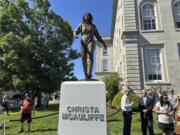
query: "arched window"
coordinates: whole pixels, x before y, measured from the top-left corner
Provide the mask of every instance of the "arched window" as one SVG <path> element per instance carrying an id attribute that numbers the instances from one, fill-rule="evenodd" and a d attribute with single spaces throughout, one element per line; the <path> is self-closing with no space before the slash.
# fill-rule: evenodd
<path id="1" fill-rule="evenodd" d="M 104 71 L 108 71 L 108 60 L 107 59 L 103 59 L 102 62 L 102 69 L 103 73 Z"/>
<path id="2" fill-rule="evenodd" d="M 153 5 L 149 3 L 145 3 L 147 4 L 143 4 L 141 8 L 141 19 L 142 29 L 145 30 L 149 30 L 156 29 L 156 20 L 154 8 L 154 5 Z"/>
<path id="3" fill-rule="evenodd" d="M 174 11 L 175 23 L 177 28 L 180 28 L 180 1 L 174 3 L 174 8 L 173 6 Z"/>

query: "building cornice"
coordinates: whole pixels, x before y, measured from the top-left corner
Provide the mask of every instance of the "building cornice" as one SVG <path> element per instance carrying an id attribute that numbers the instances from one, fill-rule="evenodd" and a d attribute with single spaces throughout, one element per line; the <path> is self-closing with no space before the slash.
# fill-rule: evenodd
<path id="1" fill-rule="evenodd" d="M 104 75 L 114 73 L 116 72 L 95 72 L 96 75 Z"/>
<path id="2" fill-rule="evenodd" d="M 107 41 L 111 41 L 111 37 L 109 36 L 102 36 L 102 39 Z M 95 38 L 95 42 L 98 42 L 97 38 L 96 40 Z"/>

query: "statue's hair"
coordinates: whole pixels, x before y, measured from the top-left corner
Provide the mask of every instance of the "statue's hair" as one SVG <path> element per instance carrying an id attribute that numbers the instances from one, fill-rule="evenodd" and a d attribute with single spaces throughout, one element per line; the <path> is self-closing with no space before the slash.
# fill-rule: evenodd
<path id="1" fill-rule="evenodd" d="M 93 18 L 92 14 L 90 13 L 86 13 L 84 14 L 82 20 L 83 18 L 83 22 L 85 22 L 85 16 L 89 16 L 89 19 L 90 17 L 89 23 L 92 24 Z"/>

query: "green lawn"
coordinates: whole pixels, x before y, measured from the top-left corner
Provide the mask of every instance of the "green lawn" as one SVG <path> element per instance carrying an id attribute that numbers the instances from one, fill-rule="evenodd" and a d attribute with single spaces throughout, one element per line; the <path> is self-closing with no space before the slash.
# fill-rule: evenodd
<path id="1" fill-rule="evenodd" d="M 20 134 L 23 135 L 55 135 L 57 134 L 58 120 L 58 111 L 59 105 L 51 105 L 47 110 L 41 109 L 37 109 L 35 113 L 35 115 L 33 115 L 32 130 L 31 132 L 26 132 L 27 130 L 27 126 L 25 122 L 25 132 Z M 10 111 L 10 116 L 0 116 L 0 120 L 6 119 L 4 120 L 10 120 L 9 124 L 8 122 L 7 124 L 6 135 L 19 135 L 20 125 L 19 118 L 20 120 L 20 115 L 19 110 L 15 110 L 11 112 Z M 4 134 L 3 133 L 2 129 L 0 129 L 0 135 Z"/>
<path id="2" fill-rule="evenodd" d="M 122 135 L 123 125 L 123 123 L 122 114 L 118 113 L 120 114 L 117 114 L 113 116 L 108 118 L 108 131 L 109 131 L 111 135 Z M 140 120 L 139 113 L 134 113 L 132 117 L 133 117 L 132 119 L 131 134 L 132 135 L 141 135 L 141 124 Z M 154 122 L 154 130 L 156 135 L 160 135 L 161 133 L 161 132 L 157 126 L 156 122 L 155 124 Z"/>
<path id="3" fill-rule="evenodd" d="M 33 116 L 32 128 L 32 132 L 27 132 L 21 133 L 21 135 L 55 135 L 57 134 L 58 120 L 58 111 L 59 105 L 50 105 L 50 106 L 47 110 L 41 109 L 37 109 L 36 113 Z M 7 124 L 6 135 L 17 135 L 19 134 L 18 132 L 20 129 L 20 124 L 19 120 L 20 116 L 19 110 L 14 110 L 10 112 L 10 116 L 0 116 L 0 120 L 10 120 L 9 124 L 8 122 Z M 109 131 L 111 135 L 121 135 L 122 131 L 123 123 L 121 114 L 117 114 L 115 115 L 107 118 L 108 122 L 108 131 Z M 131 132 L 132 134 L 130 135 L 141 135 L 140 123 L 139 119 L 139 115 L 138 113 L 134 113 L 133 118 Z M 155 128 L 155 132 L 156 134 L 160 134 L 161 133 L 159 129 L 157 128 L 156 124 L 154 124 Z M 3 131 L 1 127 L 0 130 L 0 135 L 3 134 Z M 25 124 L 25 130 L 27 129 Z"/>

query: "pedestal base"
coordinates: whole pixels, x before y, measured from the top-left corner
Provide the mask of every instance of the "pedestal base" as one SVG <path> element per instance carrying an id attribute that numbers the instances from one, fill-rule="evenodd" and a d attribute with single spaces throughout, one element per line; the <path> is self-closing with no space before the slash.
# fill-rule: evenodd
<path id="1" fill-rule="evenodd" d="M 103 82 L 97 81 L 75 81 L 73 82 L 65 82 L 62 84 L 61 91 L 60 105 L 59 122 L 58 135 L 107 135 L 106 118 L 106 97 L 105 86 Z"/>

